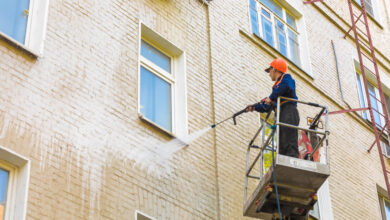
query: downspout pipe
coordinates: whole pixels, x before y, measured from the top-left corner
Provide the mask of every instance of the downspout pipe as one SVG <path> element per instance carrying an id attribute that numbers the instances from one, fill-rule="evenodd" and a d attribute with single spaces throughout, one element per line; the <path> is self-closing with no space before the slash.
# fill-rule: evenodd
<path id="1" fill-rule="evenodd" d="M 338 81 L 339 89 L 342 101 L 347 105 L 350 110 L 351 108 L 351 106 L 345 101 L 343 93 L 341 81 L 340 76 L 339 66 L 338 62 L 337 55 L 334 42 L 333 41 L 332 39 L 331 42 L 333 50 L 336 66 L 336 69 Z"/>

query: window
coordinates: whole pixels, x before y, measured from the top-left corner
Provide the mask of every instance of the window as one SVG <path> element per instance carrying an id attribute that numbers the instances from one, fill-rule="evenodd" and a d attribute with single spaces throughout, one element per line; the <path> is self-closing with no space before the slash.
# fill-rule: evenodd
<path id="1" fill-rule="evenodd" d="M 298 33 L 296 19 L 292 14 L 273 0 L 250 0 L 249 7 L 250 5 L 250 13 L 252 32 L 261 38 L 271 46 L 273 47 L 286 57 L 287 57 L 296 64 L 300 66 L 300 55 L 299 48 Z"/>
<path id="2" fill-rule="evenodd" d="M 6 192 L 8 192 L 8 185 L 10 174 L 10 170 L 5 169 L 0 167 L 0 218 L 1 220 L 5 219 L 5 215 L 6 213 L 5 211 L 7 207 L 8 209 L 7 202 L 7 195 L 10 194 Z"/>
<path id="3" fill-rule="evenodd" d="M 372 85 L 369 82 L 368 84 L 368 92 L 370 96 L 371 107 L 373 108 L 374 119 L 376 123 L 380 128 L 381 124 L 381 117 L 379 113 L 379 107 L 380 103 L 378 103 L 378 98 L 380 99 L 379 95 L 377 98 L 376 91 L 377 89 Z"/>
<path id="4" fill-rule="evenodd" d="M 139 40 L 140 45 L 139 54 L 139 78 L 138 101 L 138 112 L 141 119 L 146 122 L 155 126 L 161 130 L 177 137 L 188 135 L 187 112 L 185 61 L 185 53 L 163 37 L 141 23 L 141 36 Z"/>
<path id="5" fill-rule="evenodd" d="M 9 219 L 12 215 L 11 211 L 12 197 L 14 186 L 14 181 L 15 167 L 3 161 L 0 161 L 0 220 Z"/>
<path id="6" fill-rule="evenodd" d="M 367 13 L 374 17 L 374 11 L 373 7 L 372 0 L 364 0 L 365 6 Z M 361 4 L 361 0 L 357 0 L 357 2 L 360 6 Z"/>
<path id="7" fill-rule="evenodd" d="M 29 179 L 30 162 L 26 159 L 11 151 L 1 146 L 0 147 L 0 220 L 7 219 L 25 219 L 26 214 L 28 185 Z"/>
<path id="8" fill-rule="evenodd" d="M 380 129 L 383 125 L 385 125 L 384 113 L 381 102 L 379 91 L 374 85 L 368 82 L 368 93 L 369 91 L 371 105 L 373 109 L 374 118 L 377 125 Z M 363 79 L 361 75 L 357 73 L 357 84 L 358 94 L 360 102 L 360 106 L 363 108 L 364 107 L 368 107 L 366 93 L 365 94 Z M 384 94 L 385 98 L 386 106 L 389 114 L 390 98 L 387 94 Z M 369 116 L 369 111 L 363 111 L 362 113 L 362 117 L 367 120 L 371 121 L 370 114 Z"/>
<path id="9" fill-rule="evenodd" d="M 141 114 L 165 129 L 172 132 L 172 89 L 175 82 L 171 70 L 171 58 L 155 47 L 143 40 L 141 40 L 141 53 L 140 80 L 141 84 L 140 93 Z"/>
<path id="10" fill-rule="evenodd" d="M 24 44 L 25 40 L 27 25 L 29 6 L 29 0 L 3 0 L 0 4 L 1 5 L 0 10 L 0 30 L 4 33 L 8 35 L 22 44 Z"/>
<path id="11" fill-rule="evenodd" d="M 11 42 L 16 44 L 21 47 L 29 50 L 29 52 L 35 55 L 42 54 L 43 48 L 43 39 L 44 39 L 47 16 L 49 0 L 2 0 L 0 3 L 0 36 Z"/>
<path id="12" fill-rule="evenodd" d="M 385 141 L 381 141 L 382 154 L 389 158 L 390 158 L 390 147 L 386 139 Z"/>
<path id="13" fill-rule="evenodd" d="M 366 107 L 367 105 L 365 101 L 365 96 L 362 94 L 364 94 L 363 91 L 364 90 L 363 83 L 361 80 L 361 77 L 358 73 L 357 75 L 357 81 L 358 93 L 360 102 L 360 106 L 362 107 Z M 362 113 L 362 117 L 365 119 L 367 119 L 367 111 L 363 111 Z"/>
<path id="14" fill-rule="evenodd" d="M 380 208 L 381 208 L 382 215 L 382 219 L 385 220 L 390 220 L 390 201 L 386 198 L 385 198 L 381 195 L 379 195 Z"/>

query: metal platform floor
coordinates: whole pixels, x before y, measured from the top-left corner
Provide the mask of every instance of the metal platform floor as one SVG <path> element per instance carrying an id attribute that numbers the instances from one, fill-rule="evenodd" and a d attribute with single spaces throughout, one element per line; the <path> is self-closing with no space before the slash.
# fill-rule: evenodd
<path id="1" fill-rule="evenodd" d="M 305 219 L 309 210 L 312 210 L 315 203 L 317 201 L 316 194 L 319 189 L 329 176 L 329 167 L 328 165 L 316 162 L 294 158 L 282 155 L 278 155 L 278 159 L 275 165 L 275 170 L 271 168 L 261 180 L 256 188 L 244 205 L 244 216 L 259 218 L 267 220 L 272 218 L 273 215 L 278 213 L 275 190 L 274 185 L 273 172 L 276 172 L 277 185 L 282 213 L 284 215 L 296 215 L 296 219 Z"/>

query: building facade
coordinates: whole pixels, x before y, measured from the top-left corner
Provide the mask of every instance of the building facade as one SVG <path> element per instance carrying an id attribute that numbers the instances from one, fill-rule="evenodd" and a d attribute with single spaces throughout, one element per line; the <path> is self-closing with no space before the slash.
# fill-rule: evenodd
<path id="1" fill-rule="evenodd" d="M 368 106 L 363 89 L 357 51 L 352 35 L 343 38 L 350 27 L 350 16 L 347 1 L 329 0 L 306 5 L 300 0 L 212 0 L 136 0 L 124 1 L 68 0 L 20 0 L 0 2 L 0 183 L 0 214 L 3 219 L 243 219 L 243 199 L 246 147 L 260 123 L 259 114 L 249 113 L 239 117 L 237 126 L 229 122 L 206 132 L 184 148 L 172 148 L 171 140 L 206 130 L 209 126 L 230 116 L 235 112 L 270 94 L 272 83 L 264 70 L 275 57 L 282 57 L 288 61 L 290 74 L 296 79 L 298 99 L 327 105 L 331 111 Z M 330 177 L 319 193 L 318 212 L 313 214 L 312 219 L 390 219 L 390 203 L 377 149 L 367 152 L 374 139 L 367 111 L 330 116 L 329 139 Z M 390 97 L 390 2 L 385 0 L 365 0 L 373 39 L 385 93 Z M 375 77 L 368 76 L 370 94 L 379 98 Z M 305 125 L 310 111 L 300 107 L 301 125 Z M 390 148 L 383 144 L 386 165 L 390 165 Z M 359 10 L 360 0 L 352 0 L 354 9 Z M 366 65 L 367 70 L 373 72 L 373 66 Z M 384 121 L 378 116 L 378 123 L 383 126 Z M 378 112 L 385 111 L 377 105 Z"/>

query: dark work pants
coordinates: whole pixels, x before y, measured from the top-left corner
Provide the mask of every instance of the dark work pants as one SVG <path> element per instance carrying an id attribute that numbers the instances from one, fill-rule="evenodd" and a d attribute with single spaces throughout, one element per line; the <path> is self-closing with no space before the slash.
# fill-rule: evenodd
<path id="1" fill-rule="evenodd" d="M 280 131 L 279 140 L 279 153 L 283 155 L 299 158 L 298 143 L 298 131 L 297 129 L 281 126 L 279 126 Z M 293 103 L 289 102 L 281 106 L 280 118 L 280 122 L 281 122 L 292 125 L 298 126 L 300 121 L 299 114 L 297 108 Z"/>

